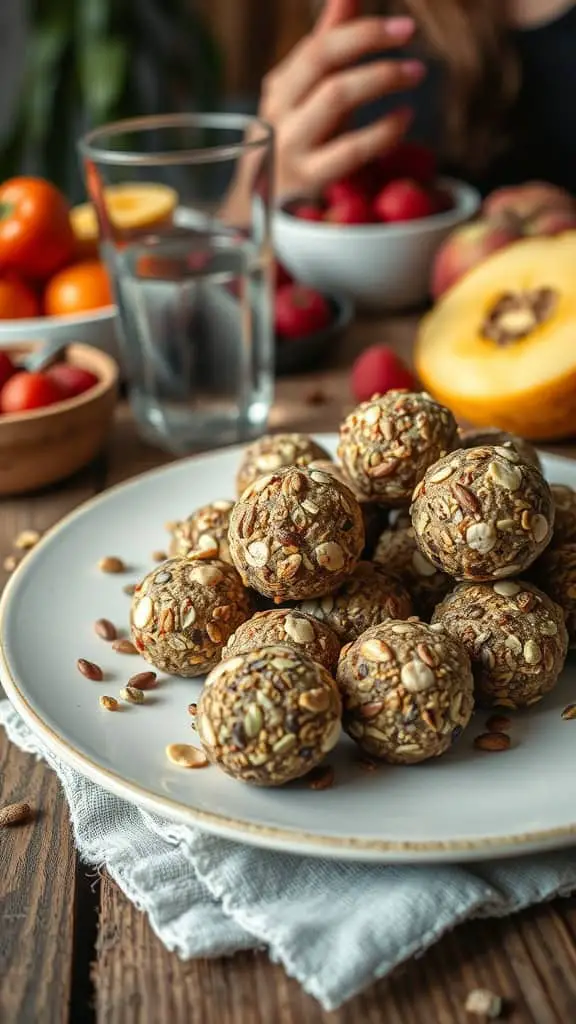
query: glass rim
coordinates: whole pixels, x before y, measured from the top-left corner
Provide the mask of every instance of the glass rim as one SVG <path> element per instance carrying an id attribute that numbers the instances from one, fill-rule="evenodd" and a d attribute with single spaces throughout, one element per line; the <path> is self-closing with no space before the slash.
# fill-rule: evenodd
<path id="1" fill-rule="evenodd" d="M 270 145 L 273 139 L 274 129 L 267 121 L 256 115 L 237 113 L 183 113 L 164 115 L 150 115 L 118 120 L 91 130 L 79 139 L 77 144 L 82 157 L 101 164 L 121 166 L 165 166 L 183 164 L 203 164 L 234 159 L 249 151 L 256 151 Z M 253 124 L 263 132 L 255 138 L 228 144 L 221 144 L 199 148 L 150 152 L 111 149 L 98 145 L 98 140 L 125 133 L 192 126 L 219 129 L 245 129 Z"/>

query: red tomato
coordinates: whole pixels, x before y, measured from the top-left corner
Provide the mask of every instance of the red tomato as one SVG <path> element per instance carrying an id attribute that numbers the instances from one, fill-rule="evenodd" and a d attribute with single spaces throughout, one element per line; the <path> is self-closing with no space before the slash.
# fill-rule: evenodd
<path id="1" fill-rule="evenodd" d="M 0 320 L 11 319 L 34 318 L 40 315 L 40 306 L 36 295 L 30 287 L 13 275 L 8 275 L 0 279 Z"/>
<path id="2" fill-rule="evenodd" d="M 75 249 L 75 241 L 69 217 L 69 208 L 65 198 L 57 188 L 43 179 L 30 177 L 17 177 L 4 182 L 0 187 L 0 270 L 13 270 L 32 280 L 44 280 L 67 263 L 73 256 Z"/>
<path id="3" fill-rule="evenodd" d="M 4 351 L 0 349 L 0 390 L 6 382 L 15 372 L 15 368 L 8 354 Z"/>
<path id="4" fill-rule="evenodd" d="M 63 363 L 57 363 L 49 368 L 45 373 L 52 381 L 56 383 L 60 390 L 63 398 L 70 398 L 81 394 L 91 388 L 98 383 L 99 379 L 95 374 L 88 370 L 71 364 Z"/>
<path id="5" fill-rule="evenodd" d="M 9 414 L 19 413 L 43 407 L 61 401 L 64 397 L 57 383 L 44 373 L 40 372 L 30 373 L 26 371 L 18 371 L 4 385 L 0 393 L 0 408 L 2 413 Z"/>

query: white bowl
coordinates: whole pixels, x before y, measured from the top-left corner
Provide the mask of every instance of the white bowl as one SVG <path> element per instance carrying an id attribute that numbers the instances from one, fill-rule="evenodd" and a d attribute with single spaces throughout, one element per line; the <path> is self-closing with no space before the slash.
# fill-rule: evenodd
<path id="1" fill-rule="evenodd" d="M 70 315 L 22 319 L 0 320 L 0 349 L 17 342 L 60 340 L 64 343 L 72 343 L 79 342 L 93 346 L 117 359 L 118 353 L 115 326 L 117 312 L 115 304 L 101 309 Z"/>
<path id="2" fill-rule="evenodd" d="M 441 179 L 440 185 L 450 193 L 454 205 L 452 209 L 427 218 L 399 223 L 340 226 L 297 219 L 281 208 L 275 210 L 273 222 L 275 250 L 280 260 L 295 278 L 324 292 L 338 292 L 346 295 L 362 308 L 398 310 L 420 305 L 428 298 L 431 269 L 436 251 L 449 233 L 457 226 L 472 218 L 479 208 L 481 200 L 479 193 L 470 185 L 451 179 Z"/>

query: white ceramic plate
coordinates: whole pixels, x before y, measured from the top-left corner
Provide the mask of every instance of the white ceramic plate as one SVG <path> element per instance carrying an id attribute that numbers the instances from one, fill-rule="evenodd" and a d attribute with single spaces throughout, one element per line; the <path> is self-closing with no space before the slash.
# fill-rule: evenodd
<path id="1" fill-rule="evenodd" d="M 27 557 L 6 588 L 1 606 L 3 680 L 8 695 L 34 732 L 65 761 L 115 793 L 166 816 L 196 824 L 231 838 L 274 848 L 347 859 L 420 861 L 478 859 L 557 847 L 576 841 L 576 804 L 573 781 L 576 774 L 576 723 L 560 719 L 563 706 L 576 698 L 576 668 L 570 664 L 559 687 L 537 709 L 515 716 L 513 749 L 499 756 L 473 750 L 472 739 L 483 727 L 485 713 L 481 712 L 450 753 L 438 760 L 414 767 L 386 767 L 366 774 L 355 763 L 353 743 L 344 738 L 331 760 L 336 769 L 336 786 L 324 791 L 312 791 L 302 782 L 280 790 L 263 790 L 236 783 L 214 768 L 191 772 L 170 765 L 164 751 L 169 742 L 195 742 L 186 706 L 199 695 L 200 683 L 170 678 L 149 696 L 148 707 L 126 707 L 120 714 L 100 710 L 97 696 L 116 693 L 129 675 L 148 666 L 138 658 L 119 655 L 93 633 L 92 622 L 105 615 L 119 625 L 127 623 L 129 599 L 122 592 L 122 585 L 149 570 L 151 552 L 165 545 L 164 521 L 185 515 L 206 501 L 231 495 L 239 450 L 230 450 L 177 463 L 111 490 L 68 517 Z M 576 486 L 576 464 L 560 458 L 546 458 L 548 478 Z M 96 567 L 100 556 L 118 553 L 132 568 L 126 576 L 103 575 Z M 107 671 L 106 683 L 90 683 L 75 669 L 78 656 L 95 660 Z M 333 448 L 334 438 L 318 438 Z"/>

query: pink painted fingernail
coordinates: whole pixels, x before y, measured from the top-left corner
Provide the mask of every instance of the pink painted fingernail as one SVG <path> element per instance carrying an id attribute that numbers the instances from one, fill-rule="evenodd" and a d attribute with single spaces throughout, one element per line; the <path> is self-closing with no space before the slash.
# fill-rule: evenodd
<path id="1" fill-rule="evenodd" d="M 401 62 L 401 69 L 405 77 L 409 78 L 413 81 L 419 81 L 426 74 L 426 66 L 421 60 L 409 60 Z"/>
<path id="2" fill-rule="evenodd" d="M 407 17 L 393 17 L 386 20 L 386 29 L 388 34 L 394 38 L 403 39 L 409 36 L 413 31 L 415 27 L 414 19 Z"/>

